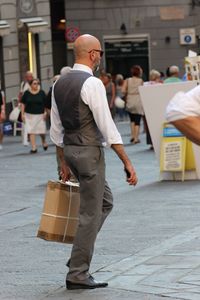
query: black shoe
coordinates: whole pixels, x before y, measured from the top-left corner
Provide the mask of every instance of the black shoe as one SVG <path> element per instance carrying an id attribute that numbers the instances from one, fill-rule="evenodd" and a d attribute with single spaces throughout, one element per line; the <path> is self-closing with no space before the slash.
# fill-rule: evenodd
<path id="1" fill-rule="evenodd" d="M 76 282 L 72 282 L 68 280 L 66 280 L 66 287 L 68 290 L 83 289 L 88 289 L 103 288 L 108 286 L 108 283 L 104 282 L 96 282 L 92 276 L 91 276 L 87 278 L 86 279 L 81 281 L 81 280 Z"/>
<path id="2" fill-rule="evenodd" d="M 46 151 L 48 149 L 48 145 L 44 146 L 43 147 L 44 151 Z"/>
<path id="3" fill-rule="evenodd" d="M 30 151 L 31 154 L 33 154 L 37 153 L 37 149 L 33 150 L 32 148 Z"/>

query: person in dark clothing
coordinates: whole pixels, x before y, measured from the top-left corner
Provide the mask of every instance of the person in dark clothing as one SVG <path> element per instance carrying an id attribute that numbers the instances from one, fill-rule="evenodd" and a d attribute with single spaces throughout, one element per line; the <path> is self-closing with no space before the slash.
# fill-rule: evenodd
<path id="1" fill-rule="evenodd" d="M 36 134 L 39 134 L 41 138 L 42 142 L 43 149 L 46 151 L 48 148 L 48 146 L 46 142 L 46 119 L 47 115 L 46 106 L 46 95 L 44 91 L 40 89 L 38 80 L 37 79 L 33 79 L 30 84 L 30 89 L 24 92 L 21 101 L 22 120 L 26 123 L 27 132 L 30 136 L 30 141 L 32 148 L 29 153 L 37 153 L 36 138 L 35 139 Z"/>

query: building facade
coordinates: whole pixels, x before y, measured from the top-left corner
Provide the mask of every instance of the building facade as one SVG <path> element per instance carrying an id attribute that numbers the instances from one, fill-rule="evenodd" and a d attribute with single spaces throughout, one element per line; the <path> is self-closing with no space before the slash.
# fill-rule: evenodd
<path id="1" fill-rule="evenodd" d="M 81 34 L 88 33 L 92 34 L 99 38 L 104 48 L 105 52 L 103 67 L 109 72 L 114 74 L 119 73 L 128 76 L 131 65 L 138 64 L 142 66 L 147 78 L 149 69 L 154 68 L 164 72 L 169 65 L 178 65 L 184 74 L 184 57 L 188 55 L 188 49 L 199 52 L 200 24 L 200 0 L 86 0 L 65 0 L 66 27 L 80 32 Z M 73 60 L 71 52 L 72 45 L 69 38 L 68 45 L 68 63 L 71 64 Z"/>
<path id="2" fill-rule="evenodd" d="M 19 92 L 20 84 L 27 70 L 31 70 L 34 74 L 34 76 L 40 78 L 43 89 L 47 90 L 50 84 L 50 80 L 53 76 L 52 59 L 52 53 L 50 9 L 49 0 L 16 0 L 0 0 L 0 72 L 1 88 L 5 91 L 7 103 L 11 102 L 12 98 L 17 96 Z"/>
<path id="3" fill-rule="evenodd" d="M 169 65 L 178 65 L 184 74 L 184 59 L 188 54 L 188 49 L 199 53 L 200 39 L 200 0 L 0 0 L 0 74 L 1 88 L 6 92 L 6 101 L 10 103 L 12 98 L 18 95 L 21 82 L 27 70 L 32 70 L 35 76 L 40 78 L 43 90 L 48 91 L 53 75 L 57 74 L 64 65 L 72 66 L 74 62 L 73 49 L 73 42 L 78 35 L 88 33 L 96 36 L 101 42 L 105 52 L 101 67 L 114 75 L 121 72 L 125 77 L 129 76 L 130 67 L 134 64 L 142 65 L 146 79 L 151 68 L 164 72 Z"/>

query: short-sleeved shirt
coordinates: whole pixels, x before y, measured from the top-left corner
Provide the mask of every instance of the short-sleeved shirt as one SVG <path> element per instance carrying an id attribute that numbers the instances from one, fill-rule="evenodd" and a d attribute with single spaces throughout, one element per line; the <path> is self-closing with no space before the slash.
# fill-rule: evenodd
<path id="1" fill-rule="evenodd" d="M 43 90 L 40 90 L 37 94 L 33 94 L 29 91 L 25 91 L 24 96 L 23 94 L 21 102 L 25 105 L 25 112 L 31 114 L 40 114 L 44 113 L 46 101 L 46 96 Z"/>
<path id="2" fill-rule="evenodd" d="M 164 83 L 173 83 L 182 82 L 182 80 L 180 78 L 176 77 L 170 77 L 166 79 L 165 78 Z"/>
<path id="3" fill-rule="evenodd" d="M 186 118 L 192 116 L 199 117 L 200 115 L 200 87 L 198 84 L 198 86 L 185 93 L 181 91 L 175 94 L 175 95 L 170 101 L 166 109 L 166 118 L 168 122 L 172 122 L 177 120 Z"/>

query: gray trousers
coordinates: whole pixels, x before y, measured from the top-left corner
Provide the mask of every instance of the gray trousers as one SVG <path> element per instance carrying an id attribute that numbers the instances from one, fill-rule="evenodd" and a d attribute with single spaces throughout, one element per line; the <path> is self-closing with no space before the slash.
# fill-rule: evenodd
<path id="1" fill-rule="evenodd" d="M 79 223 L 73 245 L 71 255 L 69 271 L 67 275 L 67 279 L 76 280 L 74 279 L 82 280 L 88 277 L 88 273 L 94 249 L 94 244 L 98 233 L 106 218 L 112 209 L 113 205 L 113 197 L 110 189 L 105 179 L 105 167 L 104 152 L 102 147 L 90 146 L 83 146 L 65 145 L 64 150 L 65 158 L 69 166 L 73 173 L 77 178 L 80 184 L 80 202 Z"/>

